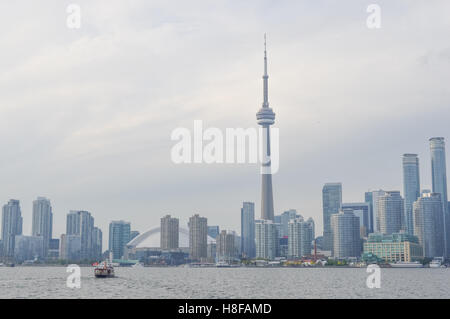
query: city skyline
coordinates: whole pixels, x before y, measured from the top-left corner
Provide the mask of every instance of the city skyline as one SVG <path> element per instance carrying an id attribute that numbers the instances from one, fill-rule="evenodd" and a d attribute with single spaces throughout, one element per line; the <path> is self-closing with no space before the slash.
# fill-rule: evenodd
<path id="1" fill-rule="evenodd" d="M 7 152 L 3 160 L 0 200 L 3 204 L 13 197 L 21 201 L 24 234 L 31 234 L 32 201 L 42 195 L 52 201 L 55 239 L 64 232 L 66 214 L 71 210 L 87 210 L 95 216 L 97 225 L 105 232 L 111 220 L 126 219 L 143 231 L 158 224 L 161 216 L 167 213 L 179 217 L 183 225 L 194 212 L 207 216 L 209 223 L 239 230 L 239 211 L 243 201 L 255 202 L 255 212 L 259 212 L 260 178 L 257 165 L 227 166 L 175 166 L 169 161 L 170 131 L 177 126 L 190 127 L 197 117 L 214 127 L 256 127 L 254 120 L 255 107 L 260 103 L 261 37 L 265 31 L 270 35 L 271 59 L 271 98 L 277 110 L 277 123 L 281 132 L 281 166 L 273 181 L 276 215 L 294 207 L 302 216 L 315 218 L 318 236 L 323 230 L 320 191 L 324 183 L 338 181 L 344 185 L 343 202 L 362 202 L 367 189 L 402 190 L 401 155 L 410 152 L 419 155 L 422 188 L 432 189 L 427 138 L 434 136 L 446 136 L 449 100 L 445 84 L 449 82 L 448 48 L 446 44 L 449 3 L 440 0 L 433 9 L 419 3 L 405 7 L 383 2 L 383 26 L 379 31 L 366 28 L 366 6 L 359 4 L 331 4 L 325 8 L 314 4 L 272 4 L 252 2 L 246 5 L 230 4 L 222 8 L 210 8 L 216 22 L 201 12 L 191 15 L 201 4 L 181 5 L 176 15 L 169 5 L 160 4 L 164 15 L 152 14 L 154 8 L 140 1 L 132 10 L 124 4 L 112 3 L 107 13 L 99 9 L 99 2 L 83 3 L 85 15 L 81 31 L 67 30 L 55 13 L 66 9 L 54 4 L 42 4 L 29 16 L 23 4 L 10 4 L 5 10 L 12 13 L 1 21 L 6 31 L 11 23 L 22 27 L 26 34 L 11 32 L 0 46 L 5 55 L 2 61 L 6 76 L 2 77 L 1 140 Z M 24 35 L 28 40 L 19 52 L 13 49 Z M 418 13 L 430 22 L 423 24 L 416 20 Z M 39 79 L 34 86 L 23 86 L 31 79 Z M 237 26 L 232 29 L 218 21 L 228 21 Z M 188 82 L 186 74 L 196 74 L 196 78 Z"/>

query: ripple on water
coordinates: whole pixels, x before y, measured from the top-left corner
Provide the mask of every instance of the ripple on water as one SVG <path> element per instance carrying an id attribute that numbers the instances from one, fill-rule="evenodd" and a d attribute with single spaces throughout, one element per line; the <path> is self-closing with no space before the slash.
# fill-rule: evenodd
<path id="1" fill-rule="evenodd" d="M 203 269 L 195 268 L 116 268 L 117 278 L 105 279 L 95 279 L 91 268 L 82 268 L 81 289 L 70 289 L 66 287 L 67 274 L 64 267 L 18 267 L 12 268 L 0 267 L 0 298 L 175 298 L 179 299 L 190 298 L 298 298 L 450 298 L 450 269 L 381 269 L 381 289 L 370 289 L 366 287 L 367 274 L 365 269 L 343 269 L 297 268 L 287 269 L 275 268 L 271 269 L 237 268 L 220 269 L 212 268 Z"/>

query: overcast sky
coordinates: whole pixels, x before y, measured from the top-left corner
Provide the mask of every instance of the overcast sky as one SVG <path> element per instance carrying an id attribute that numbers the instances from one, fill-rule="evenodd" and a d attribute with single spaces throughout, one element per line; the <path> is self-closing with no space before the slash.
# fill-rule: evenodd
<path id="1" fill-rule="evenodd" d="M 31 234 L 31 203 L 38 196 L 50 197 L 54 212 L 54 238 L 65 232 L 66 213 L 75 209 L 89 210 L 103 231 L 106 248 L 109 221 L 120 219 L 130 221 L 134 230 L 144 231 L 159 224 L 159 218 L 168 213 L 180 218 L 183 226 L 191 214 L 198 213 L 208 218 L 208 224 L 240 231 L 240 208 L 243 201 L 256 201 L 256 216 L 260 216 L 260 177 L 257 165 L 176 165 L 170 160 L 171 132 L 178 127 L 193 129 L 193 120 L 202 120 L 205 127 L 232 128 L 257 127 L 255 115 L 262 103 L 263 33 L 268 33 L 270 88 L 269 97 L 280 133 L 280 170 L 273 178 L 275 214 L 294 207 L 305 217 L 313 217 L 316 222 L 316 234 L 322 234 L 322 185 L 327 182 L 342 182 L 344 202 L 363 201 L 365 191 L 371 189 L 402 190 L 401 154 L 419 153 L 422 188 L 431 188 L 428 138 L 434 136 L 450 137 L 450 4 L 449 0 L 421 1 L 396 0 L 377 1 L 381 8 L 381 29 L 369 29 L 366 25 L 368 1 L 276 1 L 272 0 L 234 1 L 207 0 L 179 1 L 118 0 L 112 1 L 75 1 L 82 9 L 81 29 L 69 29 L 66 25 L 68 0 L 0 2 L 0 200 L 2 204 L 12 198 L 21 200 L 25 234 Z"/>

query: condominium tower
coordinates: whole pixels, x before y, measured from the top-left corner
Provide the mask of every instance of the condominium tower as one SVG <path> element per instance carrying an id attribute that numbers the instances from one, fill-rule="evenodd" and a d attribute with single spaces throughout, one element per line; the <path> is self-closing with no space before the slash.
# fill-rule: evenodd
<path id="1" fill-rule="evenodd" d="M 323 208 L 323 238 L 324 236 L 323 249 L 326 250 L 331 251 L 333 246 L 332 238 L 331 221 L 331 215 L 338 213 L 341 207 L 342 203 L 342 183 L 328 183 L 324 185 L 322 192 Z"/>

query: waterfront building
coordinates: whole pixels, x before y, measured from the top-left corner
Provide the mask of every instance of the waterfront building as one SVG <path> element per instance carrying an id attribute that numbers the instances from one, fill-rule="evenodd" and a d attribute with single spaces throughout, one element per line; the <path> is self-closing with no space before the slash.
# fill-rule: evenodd
<path id="1" fill-rule="evenodd" d="M 223 229 L 217 238 L 216 251 L 217 257 L 219 261 L 225 261 L 229 262 L 235 259 L 236 258 L 235 235 Z"/>
<path id="2" fill-rule="evenodd" d="M 39 197 L 33 202 L 32 221 L 32 236 L 43 236 L 43 256 L 47 258 L 50 242 L 52 238 L 52 232 L 53 218 L 52 207 L 49 199 L 43 197 Z"/>
<path id="3" fill-rule="evenodd" d="M 303 218 L 296 218 L 290 220 L 288 226 L 288 258 L 293 259 L 300 258 L 311 254 L 311 228 L 310 224 L 304 221 Z"/>
<path id="4" fill-rule="evenodd" d="M 264 259 L 273 260 L 277 255 L 278 249 L 279 239 L 278 231 L 275 223 L 271 220 L 256 220 L 255 223 L 256 249 L 256 258 L 260 259 Z"/>
<path id="5" fill-rule="evenodd" d="M 93 230 L 93 258 L 97 260 L 100 260 L 102 257 L 102 250 L 103 236 L 102 232 L 98 227 L 94 227 Z"/>
<path id="6" fill-rule="evenodd" d="M 60 239 L 50 239 L 49 246 L 48 255 L 47 257 L 52 260 L 56 260 L 60 258 Z"/>
<path id="7" fill-rule="evenodd" d="M 207 258 L 207 244 L 208 244 L 207 240 L 208 236 L 207 234 L 208 230 L 207 225 L 207 218 L 201 217 L 197 214 L 193 215 L 195 216 L 190 217 L 188 227 L 189 225 L 189 255 L 190 259 L 195 260 L 202 260 Z"/>
<path id="8" fill-rule="evenodd" d="M 333 247 L 333 239 L 331 227 L 331 215 L 338 213 L 341 208 L 342 200 L 342 183 L 328 183 L 324 185 L 322 191 L 323 213 L 323 235 L 324 239 L 323 244 L 323 249 L 326 250 L 331 251 Z"/>
<path id="9" fill-rule="evenodd" d="M 391 235 L 389 234 L 400 232 L 401 230 L 405 230 L 404 223 L 404 200 L 400 195 L 400 191 L 388 191 L 383 195 L 378 197 L 378 202 L 377 200 L 378 208 L 379 230 L 382 234 Z"/>
<path id="10" fill-rule="evenodd" d="M 171 250 L 179 248 L 179 219 L 173 218 L 169 215 L 164 216 L 166 217 L 161 218 L 161 250 Z"/>
<path id="11" fill-rule="evenodd" d="M 438 193 L 424 193 L 413 205 L 414 233 L 417 237 L 423 249 L 423 256 L 431 258 L 436 257 L 442 257 L 444 254 L 444 233 L 441 195 Z"/>
<path id="12" fill-rule="evenodd" d="M 22 235 L 22 224 L 23 222 L 21 214 L 20 204 L 19 200 L 10 199 L 7 204 L 3 206 L 2 215 L 2 237 L 3 253 L 3 257 L 10 258 L 14 257 L 15 237 L 18 235 Z"/>
<path id="13" fill-rule="evenodd" d="M 332 255 L 337 258 L 361 257 L 360 223 L 359 219 L 350 208 L 345 210 L 341 210 L 338 214 L 333 214 L 331 217 L 331 226 L 333 238 L 333 246 Z"/>
<path id="14" fill-rule="evenodd" d="M 380 232 L 380 220 L 379 215 L 378 202 L 380 197 L 385 195 L 386 191 L 382 190 L 375 190 L 377 191 L 372 191 L 372 195 L 373 213 L 373 218 L 374 216 L 373 222 L 374 220 L 373 227 L 374 227 L 373 232 Z"/>
<path id="15" fill-rule="evenodd" d="M 207 256 L 208 262 L 216 262 L 217 252 L 217 242 L 209 242 L 207 245 Z"/>
<path id="16" fill-rule="evenodd" d="M 384 235 L 380 233 L 372 233 L 374 234 L 369 234 L 368 239 L 364 244 L 364 254 L 371 254 L 387 262 L 409 262 L 421 260 L 423 255 L 423 251 L 417 237 L 415 236 L 404 233 L 395 233 L 388 235 Z"/>
<path id="17" fill-rule="evenodd" d="M 370 204 L 368 203 L 343 203 L 342 206 L 342 210 L 344 210 L 348 209 L 352 211 L 353 211 L 354 215 L 360 218 L 360 234 L 361 238 L 366 237 L 369 232 L 370 227 L 369 218 L 370 214 L 371 216 L 370 209 Z"/>
<path id="18" fill-rule="evenodd" d="M 412 235 L 414 233 L 413 216 L 413 203 L 419 198 L 420 194 L 420 187 L 419 164 L 418 154 L 404 154 L 402 159 L 403 167 L 403 178 L 404 200 L 404 214 L 405 228 L 406 232 Z"/>
<path id="19" fill-rule="evenodd" d="M 112 221 L 109 225 L 109 251 L 112 252 L 113 259 L 122 259 L 124 255 L 126 245 L 130 240 L 131 224 L 128 222 L 120 220 L 121 221 Z"/>
<path id="20" fill-rule="evenodd" d="M 306 222 L 309 226 L 309 239 L 311 243 L 315 240 L 315 224 L 314 220 L 310 217 Z"/>
<path id="21" fill-rule="evenodd" d="M 80 236 L 81 241 L 80 258 L 82 260 L 88 260 L 93 258 L 93 237 L 94 219 L 89 212 L 85 211 L 76 211 L 74 210 L 69 212 L 67 216 L 66 231 L 66 235 Z"/>
<path id="22" fill-rule="evenodd" d="M 443 209 L 443 216 L 442 220 L 444 227 L 444 253 L 446 257 L 450 255 L 450 222 L 448 206 L 447 191 L 446 162 L 445 145 L 445 141 L 443 137 L 434 137 L 429 139 L 430 143 L 432 174 L 432 192 L 441 194 L 441 198 Z"/>
<path id="23" fill-rule="evenodd" d="M 254 258 L 256 255 L 255 230 L 255 207 L 254 203 L 248 202 L 244 202 L 241 211 L 241 242 L 240 244 L 241 248 L 242 256 L 248 258 Z"/>
<path id="24" fill-rule="evenodd" d="M 62 234 L 60 241 L 60 258 L 69 262 L 79 262 L 81 259 L 81 251 L 82 241 L 80 235 L 72 235 Z"/>
<path id="25" fill-rule="evenodd" d="M 283 212 L 280 217 L 280 224 L 281 224 L 279 237 L 282 238 L 286 236 L 288 236 L 288 232 L 289 224 L 290 220 L 298 218 L 303 219 L 303 217 L 299 215 L 295 209 L 290 209 L 290 210 Z"/>
<path id="26" fill-rule="evenodd" d="M 261 108 L 256 115 L 258 124 L 262 127 L 263 133 L 262 135 L 263 139 L 262 143 L 263 151 L 263 159 L 261 167 L 262 184 L 261 199 L 261 219 L 266 220 L 274 220 L 274 209 L 272 185 L 271 151 L 270 134 L 270 126 L 274 124 L 275 120 L 275 114 L 269 105 L 268 92 L 268 84 L 267 55 L 266 44 L 265 42 L 264 59 L 263 92 L 263 103 Z"/>
<path id="27" fill-rule="evenodd" d="M 44 256 L 44 249 L 43 236 L 33 236 L 15 235 L 15 241 L 14 258 L 16 262 L 21 263 L 25 261 L 37 260 L 41 260 Z"/>
<path id="28" fill-rule="evenodd" d="M 373 192 L 371 191 L 367 191 L 369 192 L 365 192 L 365 204 L 366 202 L 369 206 L 369 220 L 368 224 L 369 224 L 368 228 L 367 233 L 373 233 L 375 228 L 374 223 L 374 216 L 375 214 L 373 204 Z"/>

